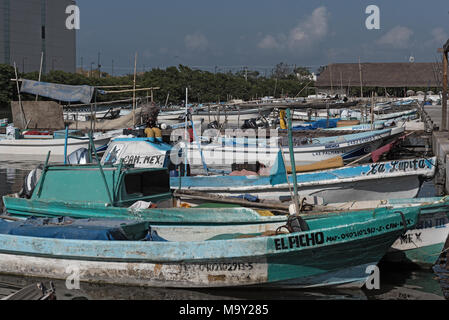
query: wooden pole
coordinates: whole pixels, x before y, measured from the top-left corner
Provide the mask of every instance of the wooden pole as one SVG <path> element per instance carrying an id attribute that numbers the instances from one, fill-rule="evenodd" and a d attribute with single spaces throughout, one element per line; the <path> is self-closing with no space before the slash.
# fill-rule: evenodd
<path id="1" fill-rule="evenodd" d="M 447 76 L 448 76 L 447 72 L 448 68 L 448 54 L 447 52 L 443 52 L 443 82 L 442 103 L 442 121 L 441 130 L 443 131 L 447 131 L 447 104 L 448 84 L 448 80 Z"/>
<path id="2" fill-rule="evenodd" d="M 185 107 L 185 137 L 186 141 L 185 156 L 185 161 L 184 166 L 185 170 L 184 175 L 187 176 L 187 145 L 189 141 L 187 140 L 188 138 L 188 132 L 187 128 L 188 124 L 188 106 L 187 108 L 188 100 L 188 89 L 186 86 Z"/>
<path id="3" fill-rule="evenodd" d="M 19 84 L 17 68 L 15 61 L 14 63 L 14 67 L 16 82 L 17 91 L 18 95 L 19 105 L 20 106 L 23 123 L 25 129 L 27 129 L 28 125 L 25 115 L 21 99 L 20 89 Z"/>
<path id="4" fill-rule="evenodd" d="M 169 93 L 168 91 L 166 100 L 165 105 L 167 108 L 168 104 L 170 92 Z"/>
<path id="5" fill-rule="evenodd" d="M 137 64 L 137 51 L 135 54 L 134 75 L 133 88 L 133 126 L 137 125 L 136 124 L 135 118 L 136 104 L 136 82 Z"/>
<path id="6" fill-rule="evenodd" d="M 371 107 L 371 130 L 373 130 L 374 126 L 374 92 L 372 92 Z"/>
<path id="7" fill-rule="evenodd" d="M 42 51 L 41 54 L 40 68 L 38 81 L 39 81 L 40 83 L 41 79 L 43 64 L 43 58 L 44 54 Z M 36 95 L 35 101 L 38 101 L 38 95 Z"/>
<path id="8" fill-rule="evenodd" d="M 296 167 L 294 153 L 293 141 L 292 132 L 292 121 L 291 112 L 289 108 L 287 109 L 288 129 L 288 136 L 289 148 L 291 165 L 292 171 L 292 175 L 294 191 L 294 199 L 295 209 L 296 215 L 299 215 L 300 209 L 297 185 Z"/>

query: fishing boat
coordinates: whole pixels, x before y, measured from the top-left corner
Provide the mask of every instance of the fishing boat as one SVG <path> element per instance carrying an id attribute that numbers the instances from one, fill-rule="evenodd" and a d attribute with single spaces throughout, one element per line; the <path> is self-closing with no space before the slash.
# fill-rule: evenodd
<path id="1" fill-rule="evenodd" d="M 217 121 L 218 123 L 222 123 L 226 122 L 229 124 L 243 124 L 246 120 L 255 119 L 261 117 L 268 117 L 272 111 L 274 107 L 246 108 L 232 108 L 223 106 L 215 109 L 217 110 L 209 111 L 204 109 L 200 110 L 196 110 L 191 113 L 193 121 L 198 121 L 202 119 L 206 120 Z"/>
<path id="2" fill-rule="evenodd" d="M 405 199 L 406 198 L 374 201 L 351 201 L 344 203 L 333 203 L 329 205 L 334 210 L 363 210 L 381 207 L 392 208 L 400 208 L 404 206 L 420 206 L 420 216 L 417 225 L 398 238 L 393 244 L 384 257 L 383 260 L 388 262 L 414 264 L 426 268 L 433 266 L 436 262 L 439 255 L 444 249 L 446 239 L 449 235 L 449 198 L 447 196 L 441 197 Z"/>
<path id="3" fill-rule="evenodd" d="M 432 179 L 435 174 L 436 164 L 436 157 L 427 159 L 423 158 L 396 160 L 344 167 L 334 169 L 297 173 L 297 185 L 299 194 L 303 196 L 313 196 L 321 198 L 326 202 L 338 202 L 354 200 L 379 200 L 389 198 L 413 198 L 417 196 L 422 184 L 426 180 Z M 228 175 L 188 176 L 182 178 L 172 177 L 170 183 L 174 189 L 181 185 L 182 189 L 200 191 L 223 196 L 236 196 L 244 194 L 250 194 L 261 199 L 283 201 L 290 201 L 293 181 L 290 174 L 286 179 L 286 173 L 276 163 L 271 170 L 270 175 L 263 176 L 254 174 L 241 176 Z M 301 171 L 301 167 L 297 167 L 297 172 Z M 284 178 L 280 180 L 275 177 Z"/>
<path id="4" fill-rule="evenodd" d="M 254 108 L 246 109 L 248 108 L 231 107 L 223 105 L 224 106 L 213 106 L 208 109 L 204 106 L 194 108 L 189 108 L 188 111 L 193 121 L 210 120 L 210 122 L 215 121 L 221 123 L 225 122 L 233 124 L 244 123 L 243 121 L 257 118 L 261 116 L 267 117 L 271 112 L 273 108 L 272 107 Z M 169 124 L 173 124 L 181 122 L 185 120 L 186 110 L 177 110 L 163 111 L 159 113 L 157 122 Z"/>
<path id="5" fill-rule="evenodd" d="M 111 119 L 115 119 L 123 115 L 127 114 L 128 110 L 124 109 L 121 107 L 112 107 L 106 109 L 102 108 L 103 110 L 92 111 L 83 109 L 79 111 L 75 111 L 71 109 L 66 109 L 63 114 L 65 121 L 89 121 L 92 119 L 100 120 Z"/>
<path id="6" fill-rule="evenodd" d="M 22 156 L 27 155 L 41 157 L 45 157 L 49 151 L 55 156 L 64 156 L 65 152 L 65 145 L 67 145 L 67 152 L 71 153 L 83 147 L 87 147 L 89 143 L 89 137 L 77 130 L 73 130 L 69 131 L 70 137 L 65 141 L 65 130 L 59 130 L 50 132 L 44 131 L 38 131 L 30 130 L 21 132 L 17 129 L 13 129 L 4 135 L 0 135 L 0 155 L 17 155 Z M 112 136 L 110 133 L 95 133 L 93 139 L 96 149 L 108 144 Z M 71 136 L 77 136 L 75 138 Z"/>
<path id="7" fill-rule="evenodd" d="M 213 197 L 199 205 L 189 199 L 175 200 L 168 184 L 168 173 L 166 169 L 138 169 L 134 168 L 105 166 L 103 180 L 100 167 L 91 165 L 51 165 L 45 166 L 35 187 L 23 194 L 21 199 L 18 195 L 3 196 L 6 213 L 17 218 L 41 217 L 70 217 L 80 219 L 110 219 L 147 221 L 161 237 L 181 242 L 211 239 L 222 234 L 248 234 L 272 232 L 289 223 L 289 214 L 296 212 L 291 204 L 274 204 L 270 202 L 255 203 L 238 200 Z M 331 203 L 320 205 L 305 203 L 301 215 L 306 222 L 317 218 L 347 212 L 358 213 L 375 212 L 383 208 L 400 212 L 411 207 L 418 208 L 421 214 L 417 225 L 395 241 L 386 256 L 396 261 L 401 257 L 416 263 L 427 264 L 431 261 L 435 251 L 440 249 L 449 230 L 447 216 L 449 209 L 449 202 L 447 198 L 429 198 L 407 199 L 403 198 L 394 200 L 362 201 L 349 201 L 345 203 Z M 409 236 L 415 241 L 416 247 L 410 248 Z M 420 241 L 416 241 L 416 234 L 420 235 Z M 190 198 L 187 192 L 182 198 Z M 90 181 L 87 186 L 82 181 Z"/>
<path id="8" fill-rule="evenodd" d="M 198 141 L 190 143 L 179 142 L 176 146 L 175 151 L 180 149 L 185 150 L 184 157 L 191 166 L 202 166 L 207 165 L 208 167 L 221 166 L 229 166 L 235 163 L 254 163 L 258 162 L 267 167 L 272 166 L 276 160 L 281 148 L 285 156 L 286 165 L 291 166 L 290 159 L 290 152 L 287 146 L 287 137 L 282 137 L 278 140 L 274 139 L 237 138 L 231 137 L 217 141 L 216 136 L 209 139 L 210 143 L 205 142 L 204 136 L 200 145 Z M 329 159 L 337 156 L 341 156 L 345 162 L 349 162 L 369 153 L 375 150 L 390 140 L 395 138 L 406 130 L 402 127 L 394 127 L 386 129 L 338 136 L 309 138 L 293 137 L 293 150 L 296 165 L 305 165 Z"/>
<path id="9" fill-rule="evenodd" d="M 306 112 L 302 112 L 294 111 L 292 116 L 292 120 L 312 121 L 331 119 L 336 117 L 342 120 L 349 120 L 370 121 L 371 117 L 370 113 L 363 115 L 360 111 L 347 109 L 341 110 L 329 110 L 329 116 L 326 111 L 318 112 L 314 115 L 309 114 Z M 374 120 L 377 121 L 383 120 L 402 119 L 412 119 L 416 118 L 417 110 L 415 109 L 402 111 L 389 113 L 374 114 Z"/>
<path id="10" fill-rule="evenodd" d="M 133 168 L 123 165 L 116 166 L 95 164 L 85 165 L 67 165 L 47 164 L 34 177 L 26 178 L 37 183 L 25 186 L 22 194 L 3 197 L 4 206 L 8 214 L 20 217 L 30 217 L 67 216 L 75 218 L 87 218 L 92 217 L 101 218 L 149 220 L 157 230 L 165 226 L 180 226 L 181 230 L 189 230 L 193 232 L 185 234 L 178 228 L 168 228 L 165 232 L 171 232 L 171 237 L 177 237 L 181 241 L 192 236 L 197 237 L 200 233 L 207 237 L 226 232 L 230 223 L 235 226 L 234 231 L 244 233 L 262 232 L 285 225 L 285 216 L 278 216 L 269 211 L 265 211 L 266 205 L 251 206 L 256 209 L 210 202 L 190 208 L 185 208 L 192 206 L 187 201 L 182 202 L 173 197 L 167 168 Z M 283 211 L 284 215 L 288 214 L 288 205 L 275 207 Z"/>
<path id="11" fill-rule="evenodd" d="M 420 210 L 411 206 L 400 211 L 382 208 L 374 211 L 336 213 L 307 220 L 307 230 L 270 234 L 222 234 L 204 241 L 176 241 L 158 236 L 147 222 L 90 219 L 52 225 L 41 221 L 37 221 L 2 222 L 0 237 L 0 271 L 6 274 L 17 274 L 18 270 L 26 276 L 66 279 L 70 276 L 76 276 L 81 282 L 106 283 L 158 287 L 202 288 L 244 286 L 268 286 L 281 287 L 286 286 L 303 288 L 325 286 L 362 287 L 371 274 L 371 268 L 377 264 L 398 237 L 416 224 Z"/>

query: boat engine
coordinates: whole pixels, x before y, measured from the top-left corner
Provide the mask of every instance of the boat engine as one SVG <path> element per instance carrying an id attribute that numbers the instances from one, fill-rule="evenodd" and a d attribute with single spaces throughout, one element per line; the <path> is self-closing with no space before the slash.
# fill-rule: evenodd
<path id="1" fill-rule="evenodd" d="M 67 157 L 67 164 L 85 164 L 89 163 L 89 150 L 86 148 L 81 148 L 73 152 L 68 156 Z"/>
<path id="2" fill-rule="evenodd" d="M 33 192 L 41 176 L 43 169 L 43 165 L 40 165 L 34 169 L 28 173 L 28 174 L 24 179 L 24 181 L 22 189 L 19 193 L 19 197 L 29 198 L 27 199 L 31 198 Z"/>

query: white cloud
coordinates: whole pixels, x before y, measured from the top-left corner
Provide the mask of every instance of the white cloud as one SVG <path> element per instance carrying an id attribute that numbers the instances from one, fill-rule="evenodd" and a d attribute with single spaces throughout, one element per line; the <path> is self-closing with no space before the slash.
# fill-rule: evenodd
<path id="1" fill-rule="evenodd" d="M 184 40 L 186 48 L 190 50 L 196 50 L 200 51 L 205 50 L 208 46 L 209 43 L 207 38 L 202 34 L 197 32 L 198 33 L 189 34 L 185 36 Z"/>
<path id="2" fill-rule="evenodd" d="M 266 49 L 274 49 L 279 47 L 280 45 L 275 38 L 271 35 L 267 35 L 259 42 L 258 46 L 261 48 Z"/>
<path id="3" fill-rule="evenodd" d="M 286 35 L 281 33 L 277 36 L 267 35 L 259 42 L 258 47 L 265 49 L 272 49 L 276 48 L 283 49 L 287 48 L 292 49 L 303 48 L 307 48 L 320 41 L 328 35 L 328 20 L 329 14 L 326 7 L 322 6 L 315 9 L 310 16 L 304 19 Z"/>
<path id="4" fill-rule="evenodd" d="M 432 43 L 438 44 L 442 46 L 443 45 L 445 44 L 449 37 L 448 33 L 442 28 L 439 27 L 434 29 L 431 32 L 431 39 Z"/>
<path id="5" fill-rule="evenodd" d="M 389 46 L 400 49 L 409 47 L 411 37 L 415 33 L 411 29 L 401 26 L 396 26 L 381 37 L 377 40 L 377 44 Z"/>

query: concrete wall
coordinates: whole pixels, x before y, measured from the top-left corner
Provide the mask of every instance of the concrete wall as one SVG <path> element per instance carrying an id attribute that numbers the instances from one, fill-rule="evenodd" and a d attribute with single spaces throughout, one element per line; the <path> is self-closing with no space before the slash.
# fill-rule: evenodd
<path id="1" fill-rule="evenodd" d="M 76 68 L 76 31 L 66 29 L 65 24 L 68 15 L 65 12 L 67 6 L 75 3 L 75 1 L 69 0 L 0 0 L 0 63 L 5 63 L 13 65 L 15 61 L 19 71 L 24 72 L 38 71 L 40 67 L 41 52 L 44 52 L 44 73 L 53 70 L 62 70 L 68 72 L 75 72 Z M 45 26 L 45 40 L 43 36 L 42 26 Z"/>

